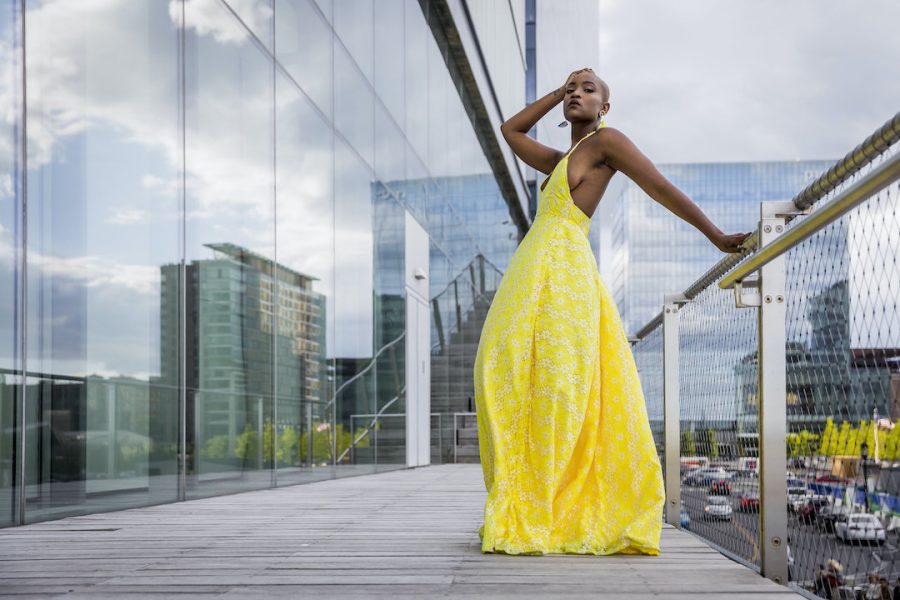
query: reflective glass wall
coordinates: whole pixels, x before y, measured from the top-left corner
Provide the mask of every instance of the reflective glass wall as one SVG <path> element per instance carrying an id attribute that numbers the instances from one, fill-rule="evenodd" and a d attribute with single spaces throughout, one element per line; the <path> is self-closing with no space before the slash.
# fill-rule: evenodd
<path id="1" fill-rule="evenodd" d="M 0 527 L 11 524 L 17 519 L 17 479 L 19 474 L 16 466 L 17 446 L 17 425 L 20 415 L 18 400 L 22 388 L 20 344 L 21 340 L 21 304 L 22 294 L 21 267 L 21 208 L 23 204 L 22 170 L 23 154 L 23 129 L 22 22 L 18 1 L 3 0 L 0 5 L 0 103 L 3 108 L 0 114 Z"/>
<path id="2" fill-rule="evenodd" d="M 418 0 L 335 2 L 307 0 L 205 1 L 110 0 L 99 4 L 58 0 L 0 1 L 0 312 L 0 526 L 26 522 L 405 467 L 405 355 L 404 221 L 407 211 L 430 233 L 433 363 L 444 364 L 441 402 L 432 412 L 459 410 L 466 398 L 465 370 L 450 359 L 460 343 L 466 360 L 473 359 L 485 281 L 492 287 L 516 246 L 515 230 Z M 474 273 L 487 263 L 489 275 L 476 294 Z M 439 422 L 453 421 L 435 414 L 434 446 L 441 445 Z"/>

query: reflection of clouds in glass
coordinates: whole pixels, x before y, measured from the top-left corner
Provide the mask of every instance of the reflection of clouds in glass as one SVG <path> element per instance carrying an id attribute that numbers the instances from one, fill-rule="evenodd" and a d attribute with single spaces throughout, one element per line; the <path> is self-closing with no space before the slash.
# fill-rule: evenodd
<path id="1" fill-rule="evenodd" d="M 218 43 L 242 43 L 247 37 L 247 31 L 233 27 L 233 18 L 224 11 L 220 0 L 184 0 L 184 13 L 186 24 L 200 36 L 211 34 Z M 259 34 L 268 30 L 273 13 L 270 4 L 259 0 L 228 0 L 228 4 L 248 27 Z M 176 0 L 169 0 L 169 13 L 173 23 L 177 25 L 181 22 L 182 3 Z"/>
<path id="2" fill-rule="evenodd" d="M 314 283 L 314 288 L 329 295 L 332 287 L 333 220 L 332 205 L 332 166 L 330 130 L 313 112 L 300 92 L 280 78 L 277 87 L 278 130 L 277 134 L 277 162 L 278 262 L 302 273 L 318 277 L 321 281 Z"/>
<path id="3" fill-rule="evenodd" d="M 116 209 L 113 215 L 109 217 L 106 221 L 113 224 L 120 225 L 126 225 L 142 221 L 148 218 L 150 214 L 147 210 L 123 208 L 121 209 Z"/>
<path id="4" fill-rule="evenodd" d="M 159 266 L 129 265 L 96 256 L 64 257 L 46 256 L 30 251 L 28 255 L 29 277 L 63 278 L 79 287 L 92 288 L 111 286 L 118 287 L 141 294 L 156 295 L 158 291 Z"/>
<path id="5" fill-rule="evenodd" d="M 11 198 L 13 195 L 13 184 L 11 175 L 4 173 L 0 175 L 0 199 L 5 198 Z M 1 158 L 0 160 L 0 168 L 5 168 Z M 0 156 L 3 155 L 4 150 L 0 148 Z"/>
<path id="6" fill-rule="evenodd" d="M 171 77 L 147 77 L 148 73 L 172 74 L 177 41 L 174 35 L 162 48 L 169 52 L 148 51 L 147 40 L 164 40 L 166 35 L 136 36 L 132 33 L 151 27 L 171 28 L 172 23 L 159 21 L 163 18 L 180 21 L 180 4 L 170 3 L 168 18 L 164 13 L 153 15 L 145 3 L 111 0 L 102 4 L 89 5 L 51 1 L 28 11 L 29 30 L 28 53 L 29 97 L 40 100 L 29 104 L 28 119 L 29 168 L 37 168 L 56 159 L 65 161 L 63 141 L 95 124 L 104 123 L 120 131 L 126 140 L 149 149 L 158 148 L 172 167 L 180 166 L 181 154 L 177 119 L 160 119 L 159 115 L 170 115 L 179 102 L 170 85 Z M 259 202 L 259 188 L 271 183 L 270 151 L 265 136 L 247 136 L 237 129 L 211 127 L 207 124 L 233 121 L 233 82 L 228 79 L 204 78 L 201 126 L 188 128 L 189 152 L 186 182 L 194 204 L 190 207 L 189 219 L 231 218 L 244 223 L 250 214 L 261 219 L 271 219 L 271 203 Z M 191 31 L 233 44 L 249 42 L 246 31 L 218 1 L 197 0 L 188 2 L 185 9 Z M 255 91 L 244 89 L 240 109 L 250 123 L 268 123 L 271 117 L 271 93 L 265 89 Z M 142 183 L 149 189 L 177 191 L 181 182 L 148 175 Z M 138 222 L 136 209 L 125 209 L 113 222 Z M 255 15 L 264 20 L 267 6 L 257 7 L 241 15 Z M 95 51 L 102 44 L 85 44 L 85 40 L 102 40 L 104 49 L 115 48 L 115 52 Z M 10 94 L 9 81 L 1 81 L 0 97 Z"/>
<path id="7" fill-rule="evenodd" d="M 19 139 L 21 111 L 21 62 L 21 47 L 16 45 L 18 41 L 14 40 L 17 18 L 7 13 L 18 10 L 7 3 L 0 10 L 0 201 L 9 198 L 13 198 L 15 193 L 12 175 L 16 168 Z"/>
<path id="8" fill-rule="evenodd" d="M 57 1 L 44 3 L 27 11 L 29 34 L 27 41 L 28 96 L 30 100 L 28 114 L 28 136 L 29 168 L 39 167 L 53 160 L 62 140 L 85 129 L 93 122 L 106 122 L 123 127 L 130 141 L 152 147 L 160 146 L 169 156 L 178 156 L 172 129 L 178 124 L 158 119 L 158 115 L 169 114 L 177 99 L 171 94 L 170 77 L 148 78 L 147 72 L 169 73 L 177 39 L 172 34 L 170 52 L 147 52 L 147 40 L 159 39 L 155 36 L 137 36 L 133 33 L 152 27 L 172 28 L 170 24 L 154 22 L 144 3 L 115 0 L 90 4 Z M 103 40 L 102 45 L 89 40 Z"/>

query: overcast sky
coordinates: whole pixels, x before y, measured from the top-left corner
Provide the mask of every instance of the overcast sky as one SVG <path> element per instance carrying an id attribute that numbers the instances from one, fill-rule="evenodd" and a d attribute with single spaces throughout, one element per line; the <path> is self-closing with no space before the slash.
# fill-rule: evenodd
<path id="1" fill-rule="evenodd" d="M 654 162 L 748 161 L 840 158 L 900 110 L 900 1 L 777 0 L 681 0 L 675 3 L 658 0 L 599 0 L 599 62 L 592 68 L 612 87 L 607 124 L 625 132 Z"/>

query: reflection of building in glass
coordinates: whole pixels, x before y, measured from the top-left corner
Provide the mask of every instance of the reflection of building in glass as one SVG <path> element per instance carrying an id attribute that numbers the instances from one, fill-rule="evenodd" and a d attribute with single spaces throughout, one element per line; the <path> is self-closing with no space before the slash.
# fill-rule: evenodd
<path id="1" fill-rule="evenodd" d="M 404 453 L 385 451 L 389 423 L 396 441 L 403 441 L 406 310 L 403 282 L 403 215 L 416 219 L 428 233 L 430 303 L 432 310 L 432 370 L 437 410 L 468 410 L 471 366 L 485 307 L 480 297 L 495 289 L 502 269 L 527 230 L 528 189 L 534 178 L 498 136 L 499 120 L 526 105 L 522 58 L 526 43 L 535 90 L 556 88 L 574 49 L 595 55 L 596 45 L 540 45 L 524 37 L 525 12 L 487 3 L 457 22 L 414 2 L 391 2 L 361 13 L 352 3 L 284 2 L 277 11 L 243 11 L 231 0 L 213 2 L 203 11 L 171 12 L 165 2 L 79 3 L 76 13 L 54 10 L 61 0 L 0 7 L 0 73 L 14 100 L 0 124 L 0 145 L 23 159 L 0 164 L 0 183 L 12 201 L 0 204 L 0 241 L 11 260 L 0 263 L 0 373 L 8 374 L 0 398 L 0 526 L 51 518 L 287 484 L 406 466 Z M 350 452 L 349 432 L 370 413 L 385 410 L 376 453 L 366 438 Z M 24 161 L 26 113 L 45 135 L 37 159 Z M 555 7 L 538 15 L 549 31 L 575 14 Z M 27 470 L 32 487 L 21 506 L 17 476 Z M 33 42 L 28 69 L 21 69 L 26 28 Z M 596 21 L 579 8 L 581 31 L 596 31 Z M 25 453 L 10 460 L 18 433 L 26 437 Z M 27 415 L 13 414 L 22 390 L 29 398 Z M 115 54 L 101 51 L 110 34 L 121 41 Z M 537 127 L 536 137 L 559 148 L 550 131 Z M 447 450 L 450 439 L 437 433 L 432 447 Z M 10 382 L 28 366 L 28 386 Z M 59 105 L 68 107 L 66 120 L 53 117 Z M 487 38 L 491 51 L 472 53 Z"/>
<path id="2" fill-rule="evenodd" d="M 875 409 L 880 416 L 895 416 L 896 393 L 892 391 L 892 380 L 900 374 L 897 363 L 889 361 L 900 354 L 899 349 L 850 349 L 850 299 L 846 280 L 841 280 L 808 299 L 806 313 L 809 335 L 799 340 L 788 340 L 786 347 L 787 418 L 789 429 L 821 430 L 828 417 L 854 422 L 871 419 Z M 737 380 L 739 418 L 745 431 L 755 431 L 758 407 L 757 358 L 755 351 L 745 357 L 735 370 Z"/>
<path id="3" fill-rule="evenodd" d="M 215 252 L 214 258 L 194 261 L 185 267 L 187 310 L 185 317 L 186 345 L 186 385 L 196 403 L 195 410 L 187 409 L 188 421 L 196 420 L 197 444 L 216 435 L 228 435 L 232 443 L 247 423 L 257 428 L 260 411 L 252 409 L 273 397 L 273 364 L 277 364 L 278 424 L 295 424 L 302 421 L 301 406 L 307 402 L 318 408 L 324 400 L 325 380 L 325 296 L 311 289 L 314 278 L 292 270 L 239 246 L 225 243 L 206 245 Z M 177 350 L 164 342 L 175 338 L 172 333 L 177 311 L 166 305 L 171 299 L 171 290 L 177 289 L 178 265 L 163 265 L 161 336 L 163 340 L 161 373 L 165 381 L 176 372 Z M 277 323 L 277 335 L 273 335 L 273 322 Z"/>
<path id="4" fill-rule="evenodd" d="M 616 301 L 627 333 L 632 334 L 661 311 L 664 293 L 681 292 L 724 255 L 699 230 L 666 209 L 629 179 L 618 198 L 608 198 L 599 204 L 603 211 L 600 221 L 609 223 L 609 227 L 601 230 L 606 237 L 600 248 L 607 248 L 611 255 L 600 260 L 603 277 Z M 727 233 L 753 231 L 759 221 L 759 203 L 766 200 L 788 200 L 834 163 L 826 160 L 788 161 L 676 164 L 657 164 L 659 171 L 701 208 L 714 224 Z"/>
<path id="5" fill-rule="evenodd" d="M 383 184 L 373 184 L 373 228 L 377 242 L 374 252 L 375 272 L 375 326 L 378 357 L 373 382 L 361 378 L 342 390 L 337 408 L 345 423 L 352 415 L 378 412 L 402 414 L 405 409 L 402 387 L 405 380 L 402 347 L 396 349 L 387 346 L 405 332 L 404 221 L 407 210 L 424 221 L 431 236 L 429 286 L 431 305 L 431 404 L 433 436 L 445 438 L 443 443 L 433 442 L 433 461 L 440 462 L 451 460 L 452 413 L 473 411 L 473 385 L 471 375 L 480 332 L 491 300 L 502 273 L 516 249 L 516 228 L 493 177 L 487 173 L 444 178 L 392 180 Z M 387 446 L 398 458 L 404 423 L 398 417 L 383 420 L 379 434 L 379 456 L 387 456 Z M 339 358 L 337 386 L 344 380 Z M 355 453 L 357 459 L 366 454 L 364 450 Z M 371 387 L 375 389 L 376 400 L 372 399 Z M 435 195 L 434 188 L 441 190 L 441 195 Z"/>
<path id="6" fill-rule="evenodd" d="M 385 185 L 393 189 L 399 202 L 409 207 L 425 206 L 427 227 L 432 235 L 432 261 L 447 260 L 452 264 L 451 271 L 437 271 L 431 279 L 430 290 L 432 297 L 437 295 L 480 254 L 503 272 L 517 247 L 517 229 L 502 198 L 495 179 L 488 173 L 434 179 L 447 201 L 429 201 L 428 188 L 424 181 L 416 180 L 391 181 Z"/>

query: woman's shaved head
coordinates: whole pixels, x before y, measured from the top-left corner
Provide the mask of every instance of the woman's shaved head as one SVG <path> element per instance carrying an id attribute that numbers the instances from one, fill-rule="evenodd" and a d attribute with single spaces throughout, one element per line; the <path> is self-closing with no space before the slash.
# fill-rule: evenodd
<path id="1" fill-rule="evenodd" d="M 590 69 L 585 69 L 572 76 L 566 84 L 564 103 L 564 114 L 569 122 L 580 121 L 587 121 L 594 122 L 609 110 L 610 89 L 606 82 Z"/>

